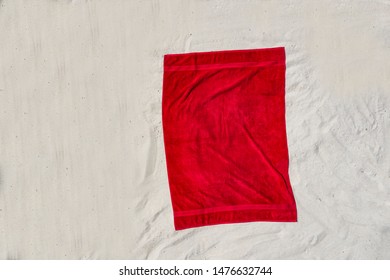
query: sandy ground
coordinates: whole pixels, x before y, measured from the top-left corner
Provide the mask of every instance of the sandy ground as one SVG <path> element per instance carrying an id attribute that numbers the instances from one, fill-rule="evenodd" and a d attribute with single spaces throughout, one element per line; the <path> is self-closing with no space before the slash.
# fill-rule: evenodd
<path id="1" fill-rule="evenodd" d="M 134 1 L 2 0 L 0 8 L 0 259 L 304 259 L 390 259 L 390 1 L 234 1 Z M 286 113 L 290 160 L 290 176 L 298 208 L 299 223 L 254 223 L 214 226 L 174 232 L 164 153 L 161 123 L 162 58 L 165 53 L 272 47 L 285 45 L 287 56 Z"/>

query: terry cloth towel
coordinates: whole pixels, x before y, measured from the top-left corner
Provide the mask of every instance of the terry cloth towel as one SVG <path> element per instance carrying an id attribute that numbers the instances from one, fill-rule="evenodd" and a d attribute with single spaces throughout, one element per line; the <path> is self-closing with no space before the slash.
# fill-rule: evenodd
<path id="1" fill-rule="evenodd" d="M 164 56 L 164 67 L 162 109 L 163 133 L 170 192 L 176 230 L 209 225 L 260 221 L 281 222 L 297 222 L 296 206 L 288 174 L 289 163 L 285 119 L 285 51 L 283 47 L 263 49 L 205 52 L 181 54 L 168 54 Z"/>

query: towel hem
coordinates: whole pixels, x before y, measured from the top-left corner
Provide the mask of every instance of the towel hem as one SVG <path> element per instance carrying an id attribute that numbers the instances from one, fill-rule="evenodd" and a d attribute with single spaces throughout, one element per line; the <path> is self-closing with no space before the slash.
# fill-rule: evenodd
<path id="1" fill-rule="evenodd" d="M 190 215 L 180 215 L 180 212 L 174 214 L 174 222 L 175 230 L 181 230 L 189 228 L 199 227 L 212 225 L 254 222 L 297 222 L 297 213 L 295 205 L 289 205 L 289 207 L 285 207 L 269 209 L 240 209 L 224 211 L 217 211 L 206 213 L 202 213 Z"/>

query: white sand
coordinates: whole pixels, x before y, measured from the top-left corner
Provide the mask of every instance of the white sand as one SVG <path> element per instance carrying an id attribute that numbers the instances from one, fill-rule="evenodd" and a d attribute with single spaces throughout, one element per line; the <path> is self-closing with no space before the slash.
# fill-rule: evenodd
<path id="1" fill-rule="evenodd" d="M 136 1 L 116 0 L 96 1 L 2 0 L 0 7 L 0 258 L 19 259 L 229 259 L 390 259 L 390 1 L 233 1 Z M 167 178 L 161 124 L 162 58 L 164 54 L 197 51 L 261 48 L 285 45 L 287 54 L 287 83 L 286 87 L 287 117 L 291 180 L 298 206 L 299 223 L 255 223 L 213 226 L 174 232 Z"/>

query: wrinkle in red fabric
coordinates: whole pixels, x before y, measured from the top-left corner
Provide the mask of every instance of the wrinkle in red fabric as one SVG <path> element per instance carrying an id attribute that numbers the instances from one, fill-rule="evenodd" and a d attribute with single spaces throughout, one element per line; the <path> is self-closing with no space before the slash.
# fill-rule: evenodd
<path id="1" fill-rule="evenodd" d="M 297 211 L 288 173 L 289 162 L 285 118 L 285 51 L 283 47 L 263 49 L 226 51 L 164 55 L 164 64 L 162 115 L 165 152 L 171 199 L 174 216 L 175 230 L 219 224 L 262 221 L 277 222 L 297 222 Z"/>

